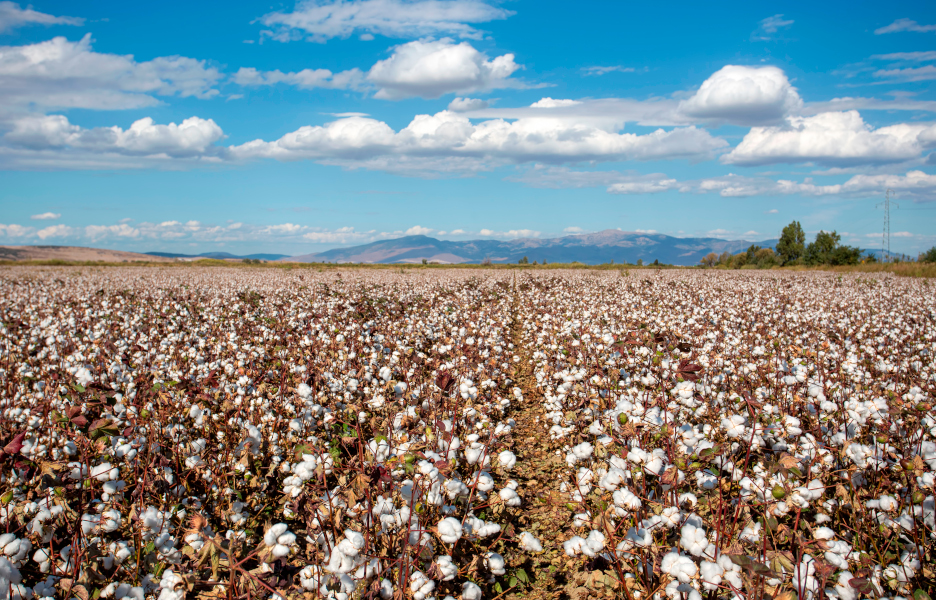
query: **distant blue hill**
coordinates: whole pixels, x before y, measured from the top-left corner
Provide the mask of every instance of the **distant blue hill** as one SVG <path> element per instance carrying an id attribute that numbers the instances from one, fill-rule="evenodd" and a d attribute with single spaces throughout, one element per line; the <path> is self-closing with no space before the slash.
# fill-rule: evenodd
<path id="1" fill-rule="evenodd" d="M 210 252 L 194 255 L 165 252 L 147 252 L 146 255 L 170 258 L 191 258 L 195 259 L 199 258 L 218 259 L 256 259 L 260 260 L 275 261 L 289 256 L 288 255 L 280 254 L 265 254 L 235 255 L 224 252 Z"/>
<path id="2" fill-rule="evenodd" d="M 480 263 L 486 259 L 494 263 L 515 263 L 525 256 L 530 262 L 604 264 L 609 262 L 634 264 L 640 259 L 646 264 L 658 260 L 662 263 L 687 266 L 699 264 L 700 259 L 709 253 L 737 253 L 753 245 L 775 248 L 777 239 L 754 241 L 733 241 L 714 238 L 680 238 L 654 233 L 626 232 L 618 230 L 605 230 L 600 232 L 574 235 L 548 239 L 528 238 L 507 241 L 493 240 L 446 241 L 424 236 L 409 236 L 357 246 L 280 259 L 284 261 L 344 263 L 419 263 L 423 261 L 441 263 Z"/>

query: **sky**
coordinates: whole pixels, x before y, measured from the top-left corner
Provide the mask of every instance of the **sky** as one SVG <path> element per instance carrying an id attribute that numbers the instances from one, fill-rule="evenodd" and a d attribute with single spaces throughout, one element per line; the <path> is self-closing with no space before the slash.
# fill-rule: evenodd
<path id="1" fill-rule="evenodd" d="M 912 255 L 936 245 L 936 2 L 910 2 L 658 3 L 465 0 L 322 0 L 291 2 L 39 2 L 29 5 L 0 0 L 0 244 L 77 245 L 143 251 L 303 254 L 417 233 L 450 240 L 544 238 L 608 229 L 756 241 L 775 238 L 792 219 L 801 222 L 809 240 L 819 230 L 837 230 L 845 244 L 881 248 L 885 191 L 891 189 L 891 250 Z"/>

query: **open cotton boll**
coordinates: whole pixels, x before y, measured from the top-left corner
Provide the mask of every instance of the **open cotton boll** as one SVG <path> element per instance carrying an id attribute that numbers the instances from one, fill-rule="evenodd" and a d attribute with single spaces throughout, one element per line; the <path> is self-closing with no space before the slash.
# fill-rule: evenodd
<path id="1" fill-rule="evenodd" d="M 530 532 L 524 531 L 519 536 L 518 541 L 521 548 L 525 551 L 535 553 L 542 552 L 543 548 L 539 540 Z"/>
<path id="2" fill-rule="evenodd" d="M 661 564 L 661 570 L 682 583 L 688 583 L 697 574 L 697 566 L 691 558 L 674 552 L 669 552 L 663 558 Z"/>
<path id="3" fill-rule="evenodd" d="M 284 523 L 278 523 L 271 526 L 264 534 L 264 543 L 268 546 L 276 546 L 278 537 L 288 531 L 288 525 Z"/>
<path id="4" fill-rule="evenodd" d="M 581 553 L 582 549 L 585 545 L 585 539 L 576 535 L 563 543 L 563 549 L 566 555 L 573 557 Z"/>
<path id="5" fill-rule="evenodd" d="M 507 506 L 516 507 L 520 506 L 522 504 L 522 500 L 515 490 L 518 486 L 516 481 L 511 480 L 506 486 L 497 493 Z"/>
<path id="6" fill-rule="evenodd" d="M 605 535 L 601 532 L 593 529 L 585 539 L 585 543 L 582 549 L 583 553 L 590 557 L 594 557 L 604 548 L 606 541 Z"/>
<path id="7" fill-rule="evenodd" d="M 186 592 L 183 579 L 171 569 L 167 569 L 163 574 L 159 584 L 160 592 L 158 600 L 184 600 Z"/>
<path id="8" fill-rule="evenodd" d="M 501 531 L 501 527 L 498 523 L 486 522 L 481 519 L 472 516 L 466 519 L 464 525 L 464 534 L 469 534 L 474 537 L 482 538 L 497 534 Z"/>
<path id="9" fill-rule="evenodd" d="M 414 600 L 425 600 L 432 592 L 435 588 L 435 582 L 427 578 L 425 574 L 417 570 L 412 573 L 410 577 L 410 589 L 413 593 Z"/>
<path id="10" fill-rule="evenodd" d="M 440 555 L 435 558 L 435 564 L 442 581 L 451 581 L 456 577 L 458 570 L 451 557 L 446 555 Z"/>
<path id="11" fill-rule="evenodd" d="M 365 538 L 361 533 L 350 529 L 344 531 L 345 538 L 339 543 L 337 547 L 343 554 L 354 557 L 358 555 L 365 545 Z"/>
<path id="12" fill-rule="evenodd" d="M 17 566 L 21 566 L 32 547 L 32 543 L 27 538 L 17 538 L 15 534 L 7 533 L 0 536 L 0 554 L 4 555 Z"/>
<path id="13" fill-rule="evenodd" d="M 503 575 L 506 573 L 505 566 L 505 560 L 503 556 L 495 552 L 488 552 L 485 556 L 485 564 L 492 573 L 494 575 Z"/>
<path id="14" fill-rule="evenodd" d="M 482 596 L 482 591 L 480 587 L 474 583 L 469 581 L 464 583 L 462 587 L 463 588 L 462 595 L 462 600 L 481 600 Z"/>
<path id="15" fill-rule="evenodd" d="M 696 527 L 690 524 L 687 524 L 682 527 L 681 532 L 680 546 L 694 556 L 701 556 L 705 550 L 708 544 L 708 540 L 704 530 L 700 527 Z"/>
<path id="16" fill-rule="evenodd" d="M 501 467 L 505 469 L 512 469 L 515 465 L 517 461 L 516 455 L 512 452 L 505 450 L 498 454 L 498 460 Z"/>
<path id="17" fill-rule="evenodd" d="M 700 574 L 703 586 L 706 591 L 711 591 L 717 589 L 718 585 L 721 581 L 724 570 L 721 566 L 714 562 L 703 560 L 699 567 Z"/>
<path id="18" fill-rule="evenodd" d="M 463 529 L 460 521 L 453 517 L 446 517 L 437 523 L 437 529 L 440 539 L 445 543 L 450 544 L 454 544 L 462 537 Z"/>
<path id="19" fill-rule="evenodd" d="M 642 504 L 641 499 L 627 489 L 621 489 L 614 492 L 612 496 L 613 503 L 618 507 L 628 510 L 636 510 L 640 508 Z"/>
<path id="20" fill-rule="evenodd" d="M 118 469 L 114 467 L 108 462 L 104 462 L 91 468 L 90 473 L 90 477 L 102 481 L 114 480 L 118 479 L 119 473 Z"/>

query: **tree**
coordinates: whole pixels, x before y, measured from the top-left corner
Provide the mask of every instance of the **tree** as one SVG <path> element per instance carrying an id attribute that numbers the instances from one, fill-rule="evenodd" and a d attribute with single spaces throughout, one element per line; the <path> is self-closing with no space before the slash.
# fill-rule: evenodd
<path id="1" fill-rule="evenodd" d="M 918 261 L 922 262 L 931 263 L 936 263 L 936 245 L 930 249 L 919 256 Z"/>
<path id="2" fill-rule="evenodd" d="M 517 264 L 525 264 L 523 265 L 529 264 L 528 258 L 529 257 L 525 256 L 517 262 L 519 263 Z"/>
<path id="3" fill-rule="evenodd" d="M 839 244 L 841 237 L 836 231 L 829 232 L 821 231 L 817 235 L 815 241 L 808 245 L 804 254 L 804 261 L 810 265 L 847 265 L 858 264 L 861 257 L 861 248 Z"/>
<path id="4" fill-rule="evenodd" d="M 715 266 L 718 262 L 718 255 L 713 252 L 710 252 L 699 261 L 701 265 L 706 268 L 711 268 Z"/>
<path id="5" fill-rule="evenodd" d="M 771 268 L 777 264 L 777 256 L 773 250 L 769 248 L 761 248 L 755 253 L 753 262 L 757 263 L 758 268 Z"/>
<path id="6" fill-rule="evenodd" d="M 729 267 L 735 269 L 739 269 L 744 266 L 748 263 L 748 256 L 747 252 L 742 252 L 733 256 L 730 260 Z"/>
<path id="7" fill-rule="evenodd" d="M 636 265 L 637 266 L 643 266 L 643 259 L 638 259 Z"/>
<path id="8" fill-rule="evenodd" d="M 798 221 L 793 221 L 782 230 L 781 236 L 777 244 L 776 249 L 780 257 L 783 264 L 788 264 L 796 261 L 803 257 L 804 253 L 805 235 L 803 229 Z"/>

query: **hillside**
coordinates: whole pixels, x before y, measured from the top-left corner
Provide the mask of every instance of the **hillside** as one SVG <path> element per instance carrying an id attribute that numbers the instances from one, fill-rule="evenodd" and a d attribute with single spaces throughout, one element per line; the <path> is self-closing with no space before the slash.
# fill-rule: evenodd
<path id="1" fill-rule="evenodd" d="M 752 241 L 732 241 L 715 238 L 680 238 L 659 234 L 628 232 L 617 230 L 605 230 L 600 232 L 565 236 L 548 239 L 527 238 L 507 241 L 492 240 L 446 241 L 424 236 L 411 236 L 283 259 L 291 262 L 416 263 L 423 261 L 452 264 L 479 263 L 486 259 L 496 263 L 514 263 L 526 256 L 530 262 L 603 264 L 608 262 L 631 263 L 642 260 L 646 263 L 658 260 L 664 263 L 680 265 L 696 265 L 702 257 L 711 252 L 738 252 L 747 248 L 753 243 L 763 247 L 774 247 L 776 240 Z"/>
<path id="2" fill-rule="evenodd" d="M 75 262 L 95 261 L 106 262 L 176 262 L 173 258 L 124 251 L 83 247 L 42 245 L 43 246 L 0 246 L 0 260 L 19 261 L 41 260 L 46 261 L 57 260 Z"/>

